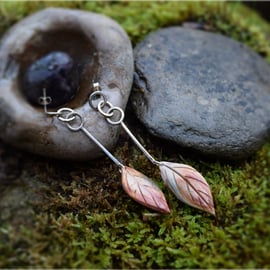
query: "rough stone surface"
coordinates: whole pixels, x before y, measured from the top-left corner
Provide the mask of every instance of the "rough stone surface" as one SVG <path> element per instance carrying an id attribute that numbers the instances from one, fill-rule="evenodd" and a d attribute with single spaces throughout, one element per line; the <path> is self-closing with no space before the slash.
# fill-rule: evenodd
<path id="1" fill-rule="evenodd" d="M 179 27 L 171 27 L 149 34 L 135 49 L 134 55 L 135 61 L 135 81 L 131 100 L 137 116 L 145 125 L 152 134 L 201 153 L 221 158 L 238 159 L 244 158 L 253 153 L 266 141 L 270 133 L 270 65 L 258 55 L 240 43 L 221 35 L 197 30 L 186 29 Z"/>
<path id="2" fill-rule="evenodd" d="M 95 111 L 88 105 L 88 97 L 94 90 L 91 83 L 98 81 L 103 92 L 111 103 L 124 109 L 129 96 L 133 78 L 133 55 L 131 43 L 126 33 L 116 22 L 102 15 L 84 11 L 55 8 L 48 8 L 24 19 L 11 28 L 3 37 L 0 44 L 0 137 L 6 142 L 31 152 L 50 157 L 62 159 L 84 160 L 93 159 L 100 155 L 101 151 L 80 132 L 72 132 L 56 118 L 45 115 L 42 108 L 30 104 L 21 92 L 24 73 L 31 64 L 41 57 L 53 51 L 65 52 L 71 56 L 80 73 L 80 89 L 72 101 L 67 103 L 64 107 L 69 107 L 81 114 L 86 128 L 109 149 L 113 147 L 118 139 L 119 127 L 110 125 Z"/>

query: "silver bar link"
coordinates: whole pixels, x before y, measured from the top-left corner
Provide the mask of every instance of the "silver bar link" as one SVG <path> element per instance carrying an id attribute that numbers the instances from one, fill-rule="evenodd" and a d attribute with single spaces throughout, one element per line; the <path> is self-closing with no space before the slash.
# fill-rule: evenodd
<path id="1" fill-rule="evenodd" d="M 161 163 L 155 159 L 142 145 L 138 140 L 133 134 L 123 121 L 120 123 L 122 127 L 129 136 L 138 147 L 150 161 L 151 162 L 156 165 L 158 165 Z"/>
<path id="2" fill-rule="evenodd" d="M 40 104 L 43 105 L 45 114 L 53 116 L 56 116 L 61 122 L 65 123 L 68 129 L 74 132 L 78 132 L 79 131 L 83 132 L 86 137 L 92 141 L 111 159 L 116 165 L 122 169 L 124 166 L 120 161 L 111 154 L 109 150 L 100 143 L 100 141 L 95 138 L 84 126 L 83 117 L 77 112 L 70 108 L 61 108 L 58 110 L 54 112 L 49 112 L 47 109 L 47 105 L 51 102 L 51 98 L 47 96 L 46 95 L 46 89 L 43 89 L 43 97 L 40 97 Z M 75 123 L 72 124 L 73 120 Z M 77 122 L 76 124 L 76 120 L 77 118 Z"/>
<path id="3" fill-rule="evenodd" d="M 104 116 L 108 123 L 112 124 L 113 125 L 118 125 L 120 124 L 125 131 L 137 146 L 144 154 L 153 164 L 158 165 L 161 163 L 155 159 L 142 145 L 126 125 L 123 121 L 125 116 L 124 112 L 120 107 L 114 106 L 109 102 L 108 102 L 106 97 L 99 88 L 99 90 L 91 94 L 89 98 L 89 102 L 91 107 L 98 111 L 99 111 L 100 114 Z M 98 107 L 92 107 L 93 101 L 96 97 L 97 96 L 98 96 L 102 97 L 97 106 Z M 120 116 L 118 120 L 114 120 L 112 119 L 113 117 L 118 118 L 115 114 L 115 112 L 119 114 Z M 106 112 L 102 109 L 106 106 L 110 108 L 106 111 Z M 95 87 L 95 82 L 94 84 L 94 89 Z"/>
<path id="4" fill-rule="evenodd" d="M 86 136 L 90 139 L 105 153 L 118 167 L 123 168 L 124 168 L 124 165 L 108 151 L 107 148 L 104 147 L 90 132 L 84 127 L 82 127 L 81 130 Z"/>

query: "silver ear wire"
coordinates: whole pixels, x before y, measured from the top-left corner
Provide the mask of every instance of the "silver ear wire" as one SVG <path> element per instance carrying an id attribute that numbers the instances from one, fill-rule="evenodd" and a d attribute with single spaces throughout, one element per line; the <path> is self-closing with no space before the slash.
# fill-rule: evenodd
<path id="1" fill-rule="evenodd" d="M 51 97 L 46 95 L 46 88 L 43 88 L 42 93 L 43 91 L 43 96 L 41 97 L 39 97 L 38 103 L 44 107 L 44 112 L 47 114 L 48 113 L 47 109 L 47 105 L 49 105 L 52 101 Z"/>
<path id="2" fill-rule="evenodd" d="M 94 90 L 96 91 L 100 90 L 100 86 L 99 82 L 94 82 L 93 85 Z"/>

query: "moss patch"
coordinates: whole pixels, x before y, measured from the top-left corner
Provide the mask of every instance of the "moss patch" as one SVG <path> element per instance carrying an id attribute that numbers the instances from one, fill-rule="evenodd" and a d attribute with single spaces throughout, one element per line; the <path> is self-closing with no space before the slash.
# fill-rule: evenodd
<path id="1" fill-rule="evenodd" d="M 22 219 L 16 223 L 16 217 L 21 213 L 19 208 L 13 214 L 13 218 L 0 224 L 0 267 L 31 267 L 54 268 L 58 267 L 77 268 L 270 268 L 270 244 L 268 240 L 270 233 L 270 193 L 270 143 L 266 144 L 259 152 L 249 159 L 237 164 L 226 164 L 216 161 L 206 161 L 201 158 L 185 155 L 185 162 L 197 168 L 204 175 L 211 186 L 217 211 L 216 219 L 198 210 L 189 207 L 176 200 L 164 187 L 160 180 L 158 172 L 134 146 L 123 133 L 115 150 L 115 155 L 127 165 L 132 166 L 158 181 L 165 192 L 172 210 L 171 215 L 158 215 L 133 202 L 122 190 L 117 168 L 106 158 L 86 164 L 74 164 L 43 159 L 0 145 L 1 168 L 10 178 L 0 176 L 2 188 L 1 194 L 13 185 L 19 185 L 20 182 L 31 183 L 39 182 L 38 189 L 36 185 L 27 185 L 27 188 L 32 189 L 43 197 L 42 201 L 34 201 L 31 206 L 33 211 L 30 224 Z M 227 35 L 245 43 L 270 61 L 269 35 L 270 27 L 254 13 L 238 3 L 188 2 L 79 2 L 0 2 L 0 33 L 4 33 L 12 24 L 29 14 L 47 6 L 65 6 L 103 13 L 117 20 L 125 29 L 135 45 L 149 32 L 168 25 L 179 25 L 186 20 L 203 23 L 207 29 Z M 184 159 L 179 154 L 181 150 L 151 137 L 137 121 L 131 117 L 129 110 L 129 124 L 136 132 L 150 151 L 159 159 L 180 162 Z M 10 173 L 13 167 L 18 168 L 15 174 Z"/>

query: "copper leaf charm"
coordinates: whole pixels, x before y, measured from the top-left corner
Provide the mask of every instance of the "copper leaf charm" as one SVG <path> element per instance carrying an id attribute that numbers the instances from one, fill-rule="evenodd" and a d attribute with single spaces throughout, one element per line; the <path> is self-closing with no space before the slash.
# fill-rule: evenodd
<path id="1" fill-rule="evenodd" d="M 127 194 L 136 201 L 141 204 L 147 207 L 162 213 L 170 213 L 170 210 L 168 206 L 164 195 L 157 185 L 151 180 L 146 176 L 132 168 L 125 166 L 122 169 L 122 185 Z"/>
<path id="2" fill-rule="evenodd" d="M 177 163 L 165 162 L 160 162 L 159 165 L 162 177 L 164 181 L 174 194 L 179 199 L 193 207 L 200 209 L 215 215 L 215 212 L 212 195 L 208 184 L 202 175 L 196 170 L 192 167 L 187 165 Z"/>

